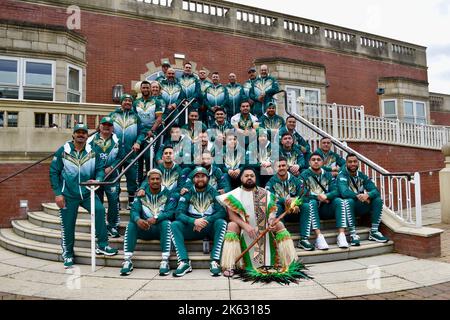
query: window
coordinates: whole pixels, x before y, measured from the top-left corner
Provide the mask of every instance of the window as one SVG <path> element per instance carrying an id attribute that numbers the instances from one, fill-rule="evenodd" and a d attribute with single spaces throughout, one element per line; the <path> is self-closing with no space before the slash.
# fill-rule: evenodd
<path id="1" fill-rule="evenodd" d="M 301 87 L 290 86 L 286 86 L 286 90 L 288 94 L 288 103 L 293 105 L 291 106 L 294 106 L 297 102 L 297 100 L 301 97 L 305 103 L 320 103 L 320 89 L 307 88 Z"/>
<path id="2" fill-rule="evenodd" d="M 81 102 L 81 98 L 82 76 L 82 70 L 79 68 L 69 65 L 68 68 L 68 74 L 67 79 L 68 77 L 67 98 L 67 102 Z"/>
<path id="3" fill-rule="evenodd" d="M 384 100 L 382 101 L 383 107 L 383 117 L 390 119 L 396 120 L 398 119 L 397 112 L 397 106 L 396 108 L 397 101 L 395 100 Z"/>
<path id="4" fill-rule="evenodd" d="M 425 124 L 427 123 L 426 114 L 426 106 L 424 102 L 416 101 L 404 100 L 403 104 L 404 110 L 404 121 L 407 122 L 414 123 Z"/>
<path id="5" fill-rule="evenodd" d="M 54 101 L 55 74 L 55 61 L 39 60 L 22 58 L 0 57 L 0 98 L 34 100 Z"/>
<path id="6" fill-rule="evenodd" d="M 18 112 L 8 112 L 8 127 L 18 127 Z"/>

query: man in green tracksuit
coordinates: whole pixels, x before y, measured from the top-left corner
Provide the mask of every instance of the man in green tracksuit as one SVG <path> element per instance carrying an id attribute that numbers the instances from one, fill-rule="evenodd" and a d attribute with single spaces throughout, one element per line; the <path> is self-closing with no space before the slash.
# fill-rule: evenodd
<path id="1" fill-rule="evenodd" d="M 306 163 L 307 161 L 308 163 L 311 152 L 311 148 L 308 142 L 297 132 L 295 128 L 296 128 L 297 122 L 295 118 L 291 116 L 289 116 L 286 120 L 286 125 L 279 130 L 280 141 L 282 136 L 282 135 L 287 132 L 291 133 L 292 136 L 294 140 L 294 144 L 300 147 L 301 150 L 304 156 Z"/>
<path id="2" fill-rule="evenodd" d="M 205 100 L 205 95 L 206 89 L 210 87 L 213 83 L 207 78 L 208 74 L 206 70 L 202 69 L 198 73 L 200 85 L 201 96 L 200 109 L 199 107 L 200 118 L 203 123 L 207 123 L 208 119 L 207 108 Z"/>
<path id="3" fill-rule="evenodd" d="M 300 236 L 301 236 L 298 246 L 306 250 L 314 250 L 314 246 L 308 241 L 311 227 L 315 232 L 317 236 L 315 247 L 321 250 L 328 250 L 328 245 L 323 235 L 320 230 L 321 226 L 320 219 L 336 219 L 336 226 L 339 230 L 337 241 L 338 247 L 345 248 L 349 247 L 345 234 L 345 230 L 348 226 L 350 213 L 350 209 L 349 202 L 339 197 L 339 193 L 337 187 L 336 182 L 331 173 L 323 170 L 323 159 L 320 153 L 313 153 L 309 161 L 310 167 L 302 173 L 301 178 L 303 179 L 307 192 L 306 202 L 302 205 L 301 212 L 306 214 L 309 220 L 308 224 L 301 224 Z"/>
<path id="4" fill-rule="evenodd" d="M 269 140 L 267 131 L 263 128 L 258 128 L 256 131 L 258 136 L 256 140 L 249 144 L 246 156 L 249 166 L 255 168 L 256 174 L 257 184 L 262 187 L 265 187 L 267 183 L 271 178 L 274 174 L 274 167 L 273 165 L 276 159 L 278 159 L 279 153 L 279 149 L 277 144 L 273 145 Z"/>
<path id="5" fill-rule="evenodd" d="M 87 143 L 90 144 L 95 153 L 98 154 L 103 162 L 103 167 L 105 171 L 105 174 L 109 174 L 113 169 L 119 163 L 123 156 L 118 137 L 113 131 L 113 120 L 109 117 L 104 117 L 100 122 L 100 132 L 93 135 L 88 139 Z M 101 202 L 103 202 L 105 192 L 108 200 L 107 230 L 109 235 L 115 238 L 120 237 L 119 231 L 120 217 L 118 206 L 119 204 L 119 186 L 120 182 L 113 185 L 101 186 L 96 192 Z M 108 180 L 111 181 L 119 175 L 118 170 L 114 171 Z"/>
<path id="6" fill-rule="evenodd" d="M 233 131 L 228 131 L 226 135 L 225 145 L 223 148 L 213 149 L 214 163 L 228 176 L 232 189 L 236 187 L 240 183 L 239 176 L 242 170 L 247 163 L 247 159 L 245 150 L 238 142 L 236 135 Z"/>
<path id="7" fill-rule="evenodd" d="M 167 72 L 168 70 L 171 66 L 169 61 L 168 60 L 164 60 L 161 65 L 161 69 L 162 69 L 158 74 L 157 78 L 155 80 L 160 83 L 165 80 L 167 79 Z"/>
<path id="8" fill-rule="evenodd" d="M 207 131 L 207 128 L 205 124 L 199 121 L 199 114 L 198 110 L 194 109 L 190 110 L 189 109 L 188 118 L 188 124 L 182 126 L 181 129 L 183 134 L 191 139 L 192 142 L 194 143 L 198 141 L 199 134 Z"/>
<path id="9" fill-rule="evenodd" d="M 55 202 L 60 209 L 62 258 L 64 259 L 64 268 L 71 268 L 74 263 L 74 253 L 75 227 L 79 206 L 81 206 L 90 212 L 91 206 L 90 192 L 87 188 L 80 185 L 81 182 L 87 182 L 102 181 L 104 177 L 103 162 L 87 142 L 88 134 L 88 129 L 86 125 L 82 124 L 78 124 L 74 127 L 73 134 L 73 141 L 68 142 L 58 149 L 55 154 L 50 166 L 50 180 L 53 191 L 55 194 Z M 95 197 L 95 214 L 96 236 L 99 242 L 95 253 L 111 256 L 117 254 L 118 250 L 111 248 L 108 244 L 108 238 L 105 217 L 105 210 L 97 194 Z"/>
<path id="10" fill-rule="evenodd" d="M 255 67 L 252 67 L 248 69 L 248 71 L 249 79 L 243 84 L 243 88 L 244 90 L 245 96 L 248 100 L 249 104 L 253 107 L 254 103 L 250 96 L 250 92 L 253 86 L 253 84 L 257 77 L 257 72 Z"/>
<path id="11" fill-rule="evenodd" d="M 203 97 L 204 103 L 207 107 L 208 121 L 207 123 L 209 128 L 213 124 L 214 120 L 214 113 L 218 108 L 225 109 L 228 99 L 228 93 L 226 89 L 220 82 L 219 72 L 214 72 L 212 75 L 212 81 L 213 81 L 212 85 L 205 89 L 205 93 Z"/>
<path id="12" fill-rule="evenodd" d="M 230 122 L 226 121 L 226 114 L 224 109 L 218 108 L 215 112 L 215 120 L 212 124 L 207 131 L 209 139 L 214 143 L 214 145 L 218 147 L 223 145 L 225 141 L 226 131 L 233 128 Z"/>
<path id="13" fill-rule="evenodd" d="M 169 275 L 170 270 L 169 263 L 169 259 L 171 248 L 171 229 L 170 227 L 177 201 L 178 195 L 161 186 L 162 174 L 158 169 L 151 169 L 148 175 L 148 183 L 145 188 L 145 194 L 136 198 L 133 204 L 130 214 L 130 220 L 127 226 L 124 239 L 124 260 L 120 274 L 124 276 L 129 275 L 133 269 L 133 264 L 131 260 L 137 243 L 137 239 L 152 240 L 159 240 L 162 254 L 162 259 L 159 271 L 161 276 Z"/>
<path id="14" fill-rule="evenodd" d="M 141 121 L 141 131 L 145 136 L 146 139 L 154 138 L 157 134 L 159 128 L 163 121 L 162 117 L 163 113 L 163 109 L 159 98 L 160 94 L 160 86 L 158 82 L 154 81 L 151 84 L 144 80 L 141 84 L 141 89 L 142 97 L 134 101 L 133 109 L 138 115 Z M 144 164 L 145 161 L 145 172 L 149 171 L 151 166 L 150 159 L 151 148 L 146 151 L 144 155 L 139 158 L 138 163 L 138 180 L 140 184 L 143 180 Z M 145 139 L 141 145 L 141 149 L 145 148 L 148 144 Z M 160 141 L 153 145 L 153 149 L 156 151 Z"/>
<path id="15" fill-rule="evenodd" d="M 270 179 L 265 188 L 270 192 L 277 196 L 277 205 L 278 209 L 277 216 L 278 216 L 285 212 L 290 207 L 292 200 L 298 197 L 303 197 L 305 194 L 305 188 L 301 179 L 296 177 L 288 172 L 287 158 L 281 157 L 276 162 L 277 170 L 277 174 Z M 300 217 L 300 225 L 308 223 L 308 219 L 304 213 Z M 290 221 L 295 221 L 291 217 L 291 215 L 287 215 L 285 220 Z M 300 208 L 296 207 L 294 213 L 300 213 Z"/>
<path id="16" fill-rule="evenodd" d="M 342 169 L 337 178 L 337 182 L 340 195 L 350 203 L 350 219 L 355 223 L 355 214 L 361 215 L 370 213 L 371 217 L 371 228 L 369 236 L 369 240 L 384 243 L 390 240 L 379 231 L 382 216 L 383 202 L 379 191 L 371 179 L 360 171 L 358 157 L 354 154 L 348 154 L 346 158 L 346 167 Z M 359 246 L 359 238 L 356 233 L 355 224 L 350 225 L 350 236 L 352 245 Z"/>
<path id="17" fill-rule="evenodd" d="M 197 99 L 189 108 L 189 110 L 194 110 L 192 109 L 198 110 L 202 98 L 201 91 L 201 87 L 199 79 L 192 73 L 192 65 L 188 62 L 184 64 L 184 71 L 181 77 L 178 79 L 182 89 L 184 96 L 188 101 L 194 98 Z M 186 124 L 186 120 L 184 116 L 182 116 L 178 119 L 180 125 Z"/>
<path id="18" fill-rule="evenodd" d="M 162 157 L 163 155 L 163 151 L 165 147 L 170 146 L 173 148 L 174 156 L 174 162 L 181 166 L 183 161 L 183 157 L 186 151 L 191 149 L 191 142 L 190 138 L 185 136 L 182 132 L 180 127 L 175 124 L 170 127 L 170 138 L 166 140 L 164 144 L 160 147 L 156 155 L 155 159 L 158 165 L 163 163 Z"/>
<path id="19" fill-rule="evenodd" d="M 121 107 L 109 115 L 113 121 L 114 127 L 114 131 L 118 137 L 124 155 L 126 155 L 133 150 L 134 152 L 130 158 L 123 164 L 123 167 L 127 167 L 136 156 L 136 154 L 141 148 L 141 144 L 145 137 L 141 132 L 141 121 L 139 115 L 132 109 L 133 97 L 127 93 L 121 96 Z M 135 193 L 138 187 L 138 164 L 136 161 L 125 174 L 126 177 L 128 197 L 128 209 L 131 209 L 131 205 L 134 200 Z M 119 168 L 120 171 L 123 168 Z"/>
<path id="20" fill-rule="evenodd" d="M 282 135 L 281 140 L 280 155 L 286 158 L 288 162 L 289 172 L 291 172 L 294 176 L 298 177 L 307 167 L 306 161 L 303 154 L 298 146 L 294 145 L 293 136 L 287 132 Z"/>
<path id="21" fill-rule="evenodd" d="M 267 130 L 269 134 L 269 135 L 270 140 L 272 136 L 276 136 L 281 128 L 285 126 L 285 120 L 280 116 L 276 114 L 276 105 L 274 101 L 270 101 L 272 102 L 269 102 L 266 108 L 266 112 L 259 120 L 261 127 L 266 129 Z"/>
<path id="22" fill-rule="evenodd" d="M 344 168 L 346 163 L 345 159 L 336 153 L 331 151 L 332 143 L 330 138 L 325 137 L 320 140 L 320 147 L 315 151 L 322 155 L 324 159 L 323 169 L 332 173 L 333 177 L 336 177 L 338 174 L 340 169 Z"/>
<path id="23" fill-rule="evenodd" d="M 178 113 L 176 110 L 173 115 L 169 117 L 170 113 L 174 111 L 184 98 L 184 93 L 182 88 L 175 76 L 175 69 L 169 68 L 167 72 L 167 79 L 162 80 L 160 83 L 161 87 L 161 96 L 164 101 L 165 109 L 163 115 L 164 124 L 166 125 L 172 121 Z M 175 122 L 176 124 L 180 124 L 179 117 Z"/>
<path id="24" fill-rule="evenodd" d="M 222 247 L 227 227 L 226 216 L 225 210 L 217 201 L 218 192 L 208 185 L 208 171 L 204 168 L 200 167 L 196 169 L 193 175 L 194 186 L 183 196 L 181 196 L 176 210 L 176 220 L 171 225 L 173 241 L 178 259 L 178 266 L 173 276 L 180 277 L 193 270 L 192 268 L 184 242 L 186 240 L 201 240 L 207 237 L 213 240 L 213 246 L 210 257 L 210 271 L 213 276 L 219 276 L 221 272 L 220 262 Z"/>
<path id="25" fill-rule="evenodd" d="M 236 75 L 233 73 L 229 73 L 229 82 L 226 86 L 228 96 L 228 100 L 226 106 L 227 119 L 230 121 L 232 117 L 236 114 L 240 112 L 241 101 L 248 101 L 248 97 L 245 92 L 244 87 L 240 84 L 236 82 Z"/>
<path id="26" fill-rule="evenodd" d="M 273 97 L 279 90 L 279 85 L 277 80 L 273 77 L 269 75 L 269 70 L 267 65 L 262 65 L 260 69 L 260 76 L 253 83 L 252 89 L 250 91 L 250 98 L 255 102 L 252 109 L 252 112 L 259 120 L 265 111 L 265 109 L 268 104 L 273 98 Z"/>

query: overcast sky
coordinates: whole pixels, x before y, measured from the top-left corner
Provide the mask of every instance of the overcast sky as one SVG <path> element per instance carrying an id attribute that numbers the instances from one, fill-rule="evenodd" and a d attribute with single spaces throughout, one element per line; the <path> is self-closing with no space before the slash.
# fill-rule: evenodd
<path id="1" fill-rule="evenodd" d="M 279 12 L 349 28 L 416 44 L 428 47 L 427 56 L 429 69 L 428 73 L 431 92 L 450 94 L 450 0 L 344 0 L 256 0 L 232 0 L 234 2 Z"/>

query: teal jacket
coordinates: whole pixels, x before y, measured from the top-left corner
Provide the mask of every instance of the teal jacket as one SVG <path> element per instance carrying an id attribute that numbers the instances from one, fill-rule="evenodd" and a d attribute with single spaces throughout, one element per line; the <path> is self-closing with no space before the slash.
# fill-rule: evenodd
<path id="1" fill-rule="evenodd" d="M 155 168 L 162 172 L 162 179 L 161 184 L 164 188 L 171 192 L 179 193 L 182 187 L 184 187 L 185 182 L 181 175 L 182 171 L 181 167 L 175 163 L 170 169 L 165 168 L 163 164 L 159 165 Z M 149 185 L 147 179 L 144 179 L 139 189 L 145 190 Z"/>
<path id="2" fill-rule="evenodd" d="M 196 76 L 192 74 L 188 75 L 187 74 L 183 74 L 178 80 L 184 94 L 184 97 L 189 100 L 196 98 L 197 100 L 195 104 L 194 108 L 198 108 L 199 104 L 201 101 L 202 97 L 200 81 Z"/>
<path id="3" fill-rule="evenodd" d="M 309 166 L 308 165 L 304 156 L 300 148 L 295 145 L 292 146 L 291 150 L 284 149 L 280 144 L 279 152 L 280 150 L 280 156 L 286 157 L 288 164 L 289 167 L 293 165 L 299 165 L 300 169 L 301 170 L 305 169 Z"/>
<path id="4" fill-rule="evenodd" d="M 197 192 L 195 187 L 191 187 L 187 193 L 180 197 L 176 211 L 176 220 L 182 221 L 184 224 L 193 225 L 196 219 L 203 218 L 211 225 L 218 219 L 226 219 L 226 213 L 223 207 L 218 202 L 215 197 L 219 195 L 218 192 L 208 185 L 204 192 Z"/>
<path id="5" fill-rule="evenodd" d="M 140 118 L 138 114 L 132 109 L 128 111 L 124 111 L 121 107 L 116 110 L 109 115 L 112 118 L 114 127 L 114 132 L 118 137 L 121 148 L 123 149 L 124 155 L 128 154 L 132 149 L 132 147 L 136 142 L 140 145 L 145 138 L 145 134 L 141 134 L 142 127 Z"/>
<path id="6" fill-rule="evenodd" d="M 280 116 L 275 114 L 274 116 L 270 117 L 269 117 L 266 112 L 259 120 L 262 128 L 264 128 L 270 130 L 279 130 L 283 127 L 285 126 L 285 120 Z"/>
<path id="7" fill-rule="evenodd" d="M 159 147 L 155 157 L 156 162 L 157 161 L 161 160 L 163 155 L 163 151 L 166 146 L 170 146 L 173 147 L 174 155 L 174 162 L 178 164 L 182 164 L 184 154 L 189 151 L 186 150 L 191 150 L 191 140 L 187 137 L 183 135 L 182 135 L 180 139 L 177 141 L 168 140 L 160 147 Z"/>
<path id="8" fill-rule="evenodd" d="M 221 84 L 215 85 L 213 84 L 206 88 L 203 98 L 203 101 L 207 108 L 210 113 L 213 113 L 212 108 L 216 106 L 220 107 L 224 109 L 225 109 L 227 101 L 228 101 L 228 93 L 225 87 Z"/>
<path id="9" fill-rule="evenodd" d="M 331 173 L 326 171 L 322 169 L 320 174 L 316 174 L 309 168 L 301 173 L 301 177 L 307 190 L 307 194 L 306 198 L 309 202 L 309 200 L 318 200 L 318 195 L 325 194 L 330 201 L 339 196 L 339 193 L 337 187 L 336 182 Z M 318 180 L 323 187 L 327 190 L 325 192 L 317 182 Z"/>
<path id="10" fill-rule="evenodd" d="M 226 85 L 227 95 L 228 93 L 228 99 L 226 105 L 226 111 L 229 118 L 240 112 L 240 106 L 242 101 L 248 100 L 248 96 L 245 92 L 244 88 L 241 84 L 237 83 L 232 84 L 230 83 Z"/>
<path id="11" fill-rule="evenodd" d="M 219 134 L 222 134 L 224 137 L 225 139 L 226 132 L 228 129 L 232 129 L 233 127 L 226 119 L 224 123 L 225 124 L 219 125 L 216 120 L 210 127 L 207 131 L 209 139 L 212 141 L 215 141 L 215 137 Z"/>
<path id="12" fill-rule="evenodd" d="M 85 187 L 79 184 L 91 180 L 103 181 L 104 177 L 104 171 L 103 167 L 104 163 L 89 144 L 86 144 L 85 149 L 78 153 L 75 149 L 74 143 L 71 141 L 66 143 L 56 151 L 50 166 L 50 180 L 53 191 L 56 196 L 62 195 L 74 199 L 83 200 L 90 197 L 90 191 Z"/>
<path id="13" fill-rule="evenodd" d="M 343 158 L 339 155 L 331 150 L 326 154 L 322 151 L 323 150 L 319 148 L 314 151 L 322 155 L 324 159 L 324 162 L 323 169 L 327 171 L 332 171 L 332 166 L 339 166 L 341 170 L 342 169 L 346 166 L 346 162 L 344 158 Z"/>
<path id="14" fill-rule="evenodd" d="M 209 171 L 209 179 L 208 183 L 213 189 L 218 190 L 224 190 L 226 194 L 227 192 L 231 191 L 231 187 L 229 179 L 227 174 L 223 173 L 223 171 L 219 168 L 214 165 L 212 165 Z M 193 187 L 193 170 L 188 176 L 185 184 L 184 187 L 185 188 L 189 189 Z"/>
<path id="15" fill-rule="evenodd" d="M 124 156 L 123 151 L 120 145 L 119 140 L 116 134 L 114 132 L 109 140 L 105 140 L 101 137 L 100 133 L 96 133 L 88 139 L 87 143 L 90 144 L 95 153 L 99 155 L 100 158 L 103 163 L 103 168 L 114 167 L 119 164 L 119 163 Z M 118 175 L 118 172 L 114 173 Z"/>
<path id="16" fill-rule="evenodd" d="M 341 170 L 341 171 L 337 177 L 337 184 L 340 196 L 345 199 L 357 199 L 357 195 L 366 192 L 368 193 L 370 199 L 372 199 L 380 197 L 380 192 L 371 179 L 360 171 L 358 171 L 356 177 L 352 177 L 348 171 L 346 167 Z"/>
<path id="17" fill-rule="evenodd" d="M 244 148 L 238 146 L 233 150 L 227 150 L 225 145 L 222 149 L 222 155 L 214 149 L 212 152 L 214 158 L 214 162 L 226 175 L 228 172 L 228 170 L 234 170 L 238 169 L 242 170 L 248 162 L 247 156 Z"/>
<path id="18" fill-rule="evenodd" d="M 253 86 L 253 84 L 256 79 L 254 80 L 248 79 L 242 86 L 244 90 L 244 92 L 246 99 L 251 99 L 250 94 L 250 92 Z"/>
<path id="19" fill-rule="evenodd" d="M 292 133 L 294 141 L 294 145 L 299 145 L 300 148 L 303 154 L 305 154 L 305 158 L 308 162 L 309 160 L 309 156 L 311 153 L 311 148 L 308 142 L 294 129 Z M 280 143 L 283 134 L 289 131 L 286 126 L 283 126 L 279 131 Z"/>
<path id="20" fill-rule="evenodd" d="M 163 107 L 161 102 L 159 98 L 151 96 L 148 100 L 144 100 L 142 97 L 134 101 L 133 107 L 134 111 L 138 114 L 141 121 L 142 128 L 145 129 L 150 130 L 154 124 L 156 120 L 158 114 L 163 114 Z"/>
<path id="21" fill-rule="evenodd" d="M 179 105 L 184 98 L 185 96 L 182 88 L 179 82 L 175 79 L 174 81 L 170 81 L 166 79 L 161 81 L 161 96 L 165 103 L 165 106 L 170 106 L 168 105 L 174 104 Z M 169 114 L 168 113 L 165 109 L 165 113 Z"/>
<path id="22" fill-rule="evenodd" d="M 278 215 L 282 214 L 286 210 L 285 205 L 286 198 L 302 197 L 306 195 L 306 189 L 301 179 L 296 177 L 288 172 L 288 177 L 286 181 L 282 181 L 276 173 L 268 182 L 266 186 L 266 190 L 276 195 L 277 199 Z"/>
<path id="23" fill-rule="evenodd" d="M 133 203 L 130 213 L 130 220 L 136 223 L 140 219 L 148 220 L 153 217 L 157 217 L 157 224 L 165 220 L 173 220 L 178 199 L 179 195 L 164 188 L 156 195 L 152 194 L 150 190 L 148 183 L 144 189 L 146 194 L 142 197 L 137 197 Z"/>
<path id="24" fill-rule="evenodd" d="M 268 104 L 272 99 L 275 93 L 279 92 L 279 86 L 278 82 L 275 78 L 271 76 L 264 77 L 266 78 L 259 77 L 254 81 L 252 87 L 250 91 L 250 97 L 254 102 L 252 113 L 259 117 L 261 117 L 265 113 L 265 109 Z M 262 102 L 258 101 L 259 96 L 264 93 L 265 93 L 264 101 Z"/>

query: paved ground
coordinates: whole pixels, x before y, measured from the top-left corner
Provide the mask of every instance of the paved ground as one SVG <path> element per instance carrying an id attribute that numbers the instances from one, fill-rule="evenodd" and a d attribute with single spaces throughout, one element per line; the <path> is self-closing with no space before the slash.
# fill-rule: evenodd
<path id="1" fill-rule="evenodd" d="M 135 269 L 132 275 L 126 278 L 120 277 L 118 268 L 100 267 L 93 274 L 88 266 L 82 265 L 71 271 L 65 271 L 60 263 L 26 257 L 0 248 L 0 300 L 15 299 L 185 299 L 243 300 L 256 299 L 260 300 L 293 299 L 352 299 L 356 300 L 415 299 L 450 299 L 450 225 L 432 224 L 437 218 L 437 204 L 428 206 L 426 213 L 433 213 L 423 219 L 427 225 L 446 230 L 442 236 L 442 257 L 425 260 L 398 254 L 391 254 L 359 259 L 309 265 L 310 273 L 315 280 L 303 281 L 297 285 L 283 286 L 274 283 L 267 285 L 245 283 L 239 280 L 231 280 L 223 277 L 212 280 L 207 270 L 195 270 L 181 279 L 170 277 L 159 277 L 156 270 Z"/>

